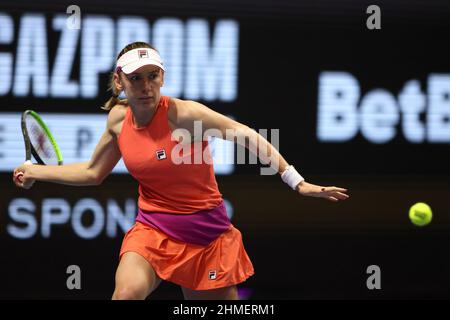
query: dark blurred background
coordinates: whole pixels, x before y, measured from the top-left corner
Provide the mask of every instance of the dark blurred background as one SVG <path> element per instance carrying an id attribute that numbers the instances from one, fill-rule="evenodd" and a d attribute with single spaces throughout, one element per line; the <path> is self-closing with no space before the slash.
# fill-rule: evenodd
<path id="1" fill-rule="evenodd" d="M 275 175 L 260 175 L 260 164 L 238 165 L 218 162 L 234 159 L 238 151 L 230 144 L 214 140 L 217 179 L 235 226 L 241 230 L 247 251 L 254 264 L 256 274 L 239 287 L 242 299 L 389 299 L 450 298 L 450 180 L 449 151 L 450 143 L 450 6 L 449 1 L 378 1 L 380 29 L 367 28 L 374 11 L 367 12 L 370 1 L 217 0 L 211 1 L 77 1 L 82 16 L 79 30 L 68 1 L 5 1 L 0 4 L 0 211 L 0 299 L 109 299 L 114 289 L 114 274 L 123 235 L 133 222 L 136 211 L 137 185 L 121 163 L 100 187 L 70 187 L 37 182 L 31 190 L 18 190 L 11 182 L 11 171 L 25 159 L 20 126 L 20 113 L 29 108 L 41 113 L 61 147 L 65 163 L 87 161 L 105 126 L 106 113 L 99 108 L 109 97 L 107 82 L 118 52 L 130 41 L 148 41 L 160 51 L 167 68 L 163 94 L 198 101 L 258 130 L 267 128 L 269 140 L 278 145 L 280 152 L 307 180 L 317 184 L 342 186 L 349 189 L 350 200 L 337 204 L 313 198 L 299 197 Z M 416 202 L 426 202 L 433 209 L 433 221 L 425 227 L 414 226 L 408 219 L 409 208 Z M 150 299 L 182 299 L 180 288 L 164 282 Z M 66 268 L 78 264 L 82 273 L 81 290 L 68 290 Z M 381 290 L 369 290 L 367 267 L 377 265 L 381 272 Z"/>

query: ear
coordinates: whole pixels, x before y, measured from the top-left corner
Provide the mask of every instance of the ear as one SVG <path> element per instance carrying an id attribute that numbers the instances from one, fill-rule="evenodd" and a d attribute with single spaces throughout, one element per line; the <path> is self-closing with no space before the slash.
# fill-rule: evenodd
<path id="1" fill-rule="evenodd" d="M 118 73 L 114 73 L 113 78 L 114 85 L 115 85 L 119 92 L 123 90 L 123 87 L 122 82 Z"/>

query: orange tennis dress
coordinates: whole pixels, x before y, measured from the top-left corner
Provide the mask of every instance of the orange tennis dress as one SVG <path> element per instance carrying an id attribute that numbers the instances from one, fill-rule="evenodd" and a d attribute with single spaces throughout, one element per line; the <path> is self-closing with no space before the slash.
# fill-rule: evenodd
<path id="1" fill-rule="evenodd" d="M 150 263 L 160 278 L 194 290 L 205 290 L 230 286 L 244 281 L 254 273 L 252 264 L 244 248 L 241 234 L 231 223 L 226 212 L 226 207 L 218 188 L 207 141 L 190 144 L 187 148 L 180 148 L 179 142 L 174 140 L 168 122 L 169 97 L 162 96 L 152 119 L 145 127 L 138 128 L 134 123 L 131 108 L 127 110 L 118 142 L 124 162 L 129 172 L 139 183 L 138 214 L 135 225 L 125 234 L 120 253 L 120 258 L 126 252 L 132 251 L 141 255 Z"/>

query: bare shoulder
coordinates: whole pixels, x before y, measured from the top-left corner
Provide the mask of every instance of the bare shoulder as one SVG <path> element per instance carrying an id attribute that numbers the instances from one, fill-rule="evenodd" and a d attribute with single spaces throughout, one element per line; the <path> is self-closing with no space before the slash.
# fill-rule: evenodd
<path id="1" fill-rule="evenodd" d="M 117 104 L 110 110 L 108 115 L 107 126 L 108 130 L 116 136 L 116 137 L 120 134 L 124 118 L 125 118 L 126 112 L 128 108 L 126 105 L 118 104 Z"/>
<path id="2" fill-rule="evenodd" d="M 175 124 L 179 124 L 187 120 L 193 120 L 200 119 L 202 113 L 207 107 L 195 101 L 187 100 L 183 100 L 175 98 L 170 98 L 169 103 L 168 112 L 168 116 L 170 121 Z"/>
<path id="3" fill-rule="evenodd" d="M 174 120 L 178 118 L 182 113 L 186 111 L 188 107 L 187 105 L 187 101 L 176 98 L 171 97 L 169 100 L 168 109 L 168 115 L 170 120 Z"/>
<path id="4" fill-rule="evenodd" d="M 225 129 L 246 129 L 246 126 L 223 115 L 198 102 L 189 100 L 182 100 L 174 98 L 171 98 L 169 102 L 169 108 L 168 112 L 169 124 L 172 128 L 181 128 L 189 130 L 191 133 L 195 134 L 195 127 L 194 123 L 197 121 L 201 121 L 203 129 L 217 129 L 221 131 L 225 134 Z"/>

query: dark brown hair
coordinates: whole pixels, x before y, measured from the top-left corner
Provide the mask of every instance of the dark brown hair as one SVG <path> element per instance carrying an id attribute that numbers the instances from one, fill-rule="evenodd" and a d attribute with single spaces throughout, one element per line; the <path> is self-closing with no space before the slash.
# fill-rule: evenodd
<path id="1" fill-rule="evenodd" d="M 109 111 L 117 104 L 127 105 L 129 100 L 125 99 L 120 99 L 119 96 L 120 93 L 117 89 L 114 83 L 114 74 L 116 73 L 116 69 L 110 74 L 109 85 L 108 90 L 112 92 L 111 98 L 103 105 L 102 109 Z M 124 54 L 129 51 L 138 48 L 150 48 L 156 50 L 153 46 L 145 42 L 133 42 L 124 47 L 117 56 L 116 61 Z"/>

